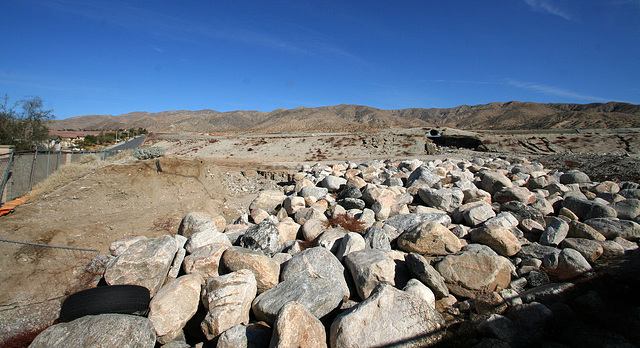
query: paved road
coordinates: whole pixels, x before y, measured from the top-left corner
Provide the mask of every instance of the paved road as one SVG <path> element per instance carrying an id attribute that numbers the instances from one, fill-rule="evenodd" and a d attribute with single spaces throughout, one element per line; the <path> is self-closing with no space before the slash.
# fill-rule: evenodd
<path id="1" fill-rule="evenodd" d="M 118 144 L 108 148 L 107 150 L 111 151 L 116 150 L 116 151 L 121 150 L 125 150 L 136 149 L 140 147 L 144 142 L 146 139 L 147 135 L 144 135 L 144 134 L 129 140 L 123 143 Z"/>

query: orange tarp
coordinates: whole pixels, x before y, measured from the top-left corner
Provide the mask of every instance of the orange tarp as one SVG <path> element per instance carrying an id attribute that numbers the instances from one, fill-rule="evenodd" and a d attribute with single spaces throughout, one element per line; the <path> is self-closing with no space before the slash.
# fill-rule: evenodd
<path id="1" fill-rule="evenodd" d="M 0 207 L 0 216 L 6 215 L 7 214 L 11 212 L 18 206 L 24 203 L 26 199 L 26 195 L 22 197 L 18 198 L 7 203 Z"/>

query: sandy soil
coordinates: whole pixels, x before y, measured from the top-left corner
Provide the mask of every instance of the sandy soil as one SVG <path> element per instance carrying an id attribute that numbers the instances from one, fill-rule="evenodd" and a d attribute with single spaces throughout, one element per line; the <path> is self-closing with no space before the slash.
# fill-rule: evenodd
<path id="1" fill-rule="evenodd" d="M 93 249 L 100 252 L 58 250 L 0 242 L 0 275 L 0 342 L 17 333 L 37 332 L 56 318 L 60 301 L 64 295 L 90 283 L 81 280 L 85 264 L 97 254 L 107 254 L 110 242 L 138 235 L 153 237 L 163 234 L 175 234 L 181 219 L 187 212 L 200 211 L 223 216 L 228 222 L 240 216 L 259 190 L 276 188 L 304 163 L 390 159 L 419 158 L 427 160 L 437 158 L 465 158 L 499 156 L 527 156 L 532 159 L 543 158 L 552 166 L 599 169 L 612 177 L 622 172 L 632 173 L 631 177 L 640 178 L 639 158 L 640 140 L 635 129 L 622 132 L 604 131 L 547 133 L 543 134 L 496 132 L 479 133 L 443 130 L 443 134 L 480 137 L 491 152 L 478 152 L 465 149 L 441 148 L 437 154 L 427 156 L 425 149 L 427 141 L 424 127 L 359 133 L 248 135 L 217 136 L 206 134 L 155 134 L 148 142 L 166 149 L 166 155 L 157 160 L 137 161 L 133 159 L 99 168 L 83 177 L 17 208 L 15 212 L 0 219 L 0 238 L 11 240 Z M 600 157 L 581 161 L 576 160 L 576 152 L 598 152 Z M 609 166 L 597 166 L 598 160 Z M 618 153 L 617 157 L 605 153 Z"/>

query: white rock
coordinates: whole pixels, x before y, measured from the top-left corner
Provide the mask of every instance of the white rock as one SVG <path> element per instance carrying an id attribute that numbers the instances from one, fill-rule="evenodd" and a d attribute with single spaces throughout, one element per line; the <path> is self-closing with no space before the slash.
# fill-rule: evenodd
<path id="1" fill-rule="evenodd" d="M 185 245 L 185 249 L 186 249 L 188 253 L 193 253 L 194 250 L 208 244 L 224 244 L 230 246 L 232 245 L 227 235 L 218 231 L 214 229 L 208 229 L 203 231 L 197 232 L 191 235 L 191 236 Z"/>
<path id="2" fill-rule="evenodd" d="M 257 293 L 257 283 L 253 273 L 249 270 L 245 269 L 241 270 L 217 277 L 209 279 L 206 285 L 205 292 L 202 297 L 202 301 L 204 305 L 208 310 L 207 314 L 201 325 L 203 331 L 209 340 L 212 339 L 228 329 L 240 324 L 248 324 L 252 301 L 253 301 Z"/>
<path id="3" fill-rule="evenodd" d="M 157 334 L 157 339 L 159 343 L 164 344 L 173 340 L 182 333 L 182 329 L 188 321 L 197 311 L 200 299 L 201 290 L 204 281 L 199 274 L 192 274 L 182 276 L 162 287 L 150 302 L 148 319 L 152 322 Z"/>

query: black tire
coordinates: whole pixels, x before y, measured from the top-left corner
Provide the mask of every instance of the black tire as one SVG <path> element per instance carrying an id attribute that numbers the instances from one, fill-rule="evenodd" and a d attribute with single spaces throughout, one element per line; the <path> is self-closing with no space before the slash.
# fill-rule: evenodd
<path id="1" fill-rule="evenodd" d="M 84 290 L 71 295 L 63 302 L 60 314 L 60 318 L 64 321 L 70 321 L 88 315 L 94 315 L 106 313 L 133 314 L 145 315 L 149 307 L 150 297 L 150 292 L 146 287 L 135 285 L 113 285 Z"/>

